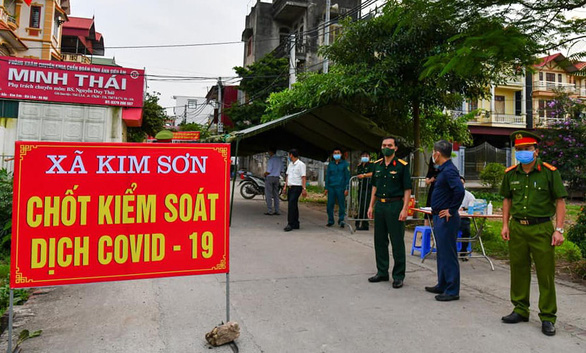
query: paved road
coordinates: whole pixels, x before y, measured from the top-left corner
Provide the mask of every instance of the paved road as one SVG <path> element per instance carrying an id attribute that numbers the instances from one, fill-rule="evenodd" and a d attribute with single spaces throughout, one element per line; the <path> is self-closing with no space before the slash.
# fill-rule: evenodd
<path id="1" fill-rule="evenodd" d="M 404 288 L 394 290 L 389 283 L 369 284 L 366 279 L 375 272 L 371 232 L 351 234 L 346 230 L 325 228 L 326 214 L 313 208 L 301 207 L 301 230 L 285 233 L 286 214 L 279 216 L 264 216 L 264 203 L 260 200 L 247 201 L 237 198 L 235 202 L 234 224 L 231 233 L 231 317 L 242 326 L 241 338 L 237 341 L 241 352 L 557 352 L 586 352 L 586 289 L 567 283 L 558 283 L 559 309 L 558 336 L 548 337 L 541 334 L 537 314 L 533 312 L 529 323 L 504 325 L 499 318 L 512 310 L 508 300 L 509 275 L 506 265 L 498 263 L 493 273 L 484 259 L 474 259 L 462 265 L 462 288 L 460 301 L 445 303 L 436 302 L 422 287 L 435 284 L 435 259 L 429 259 L 422 265 L 417 257 L 408 257 L 408 271 Z M 24 352 L 209 352 L 203 335 L 225 318 L 225 275 L 212 275 L 57 287 L 42 291 L 19 310 L 16 332 L 23 328 L 44 330 L 42 336 L 23 343 Z M 217 352 L 232 352 L 228 346 L 213 349 Z M 411 234 L 407 234 L 406 241 L 410 248 Z M 536 294 L 531 305 L 536 308 Z M 2 337 L 5 348 L 6 333 Z"/>

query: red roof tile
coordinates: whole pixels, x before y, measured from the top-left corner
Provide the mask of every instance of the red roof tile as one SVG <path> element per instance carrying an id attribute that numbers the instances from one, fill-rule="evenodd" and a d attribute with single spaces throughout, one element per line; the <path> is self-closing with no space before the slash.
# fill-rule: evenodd
<path id="1" fill-rule="evenodd" d="M 68 19 L 70 20 L 63 24 L 63 28 L 80 29 L 85 29 L 89 30 L 93 24 L 94 23 L 94 19 L 89 18 L 85 18 L 73 17 L 69 16 Z"/>
<path id="2" fill-rule="evenodd" d="M 561 55 L 563 55 L 560 53 L 555 53 L 557 54 L 550 55 L 546 57 L 542 58 L 540 63 L 535 65 L 535 67 L 542 67 L 546 65 Z"/>
<path id="3" fill-rule="evenodd" d="M 586 68 L 586 62 L 579 62 L 573 65 L 579 70 L 582 70 L 585 66 Z"/>

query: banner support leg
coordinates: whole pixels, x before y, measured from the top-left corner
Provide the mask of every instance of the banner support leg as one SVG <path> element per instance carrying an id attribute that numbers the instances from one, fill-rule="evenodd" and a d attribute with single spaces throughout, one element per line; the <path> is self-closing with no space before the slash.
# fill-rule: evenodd
<path id="1" fill-rule="evenodd" d="M 229 273 L 230 272 L 226 273 L 226 322 L 229 322 L 230 320 L 230 290 Z"/>
<path id="2" fill-rule="evenodd" d="M 9 300 L 9 315 L 8 334 L 8 338 L 7 353 L 12 353 L 12 349 L 13 327 L 13 312 L 14 292 L 12 288 L 10 289 Z"/>

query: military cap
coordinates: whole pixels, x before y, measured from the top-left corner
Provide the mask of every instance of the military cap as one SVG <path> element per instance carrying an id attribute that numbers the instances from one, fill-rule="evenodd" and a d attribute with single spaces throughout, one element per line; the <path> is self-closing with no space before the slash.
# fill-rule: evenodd
<path id="1" fill-rule="evenodd" d="M 173 134 L 171 131 L 167 130 L 162 130 L 156 134 L 155 139 L 159 141 L 164 140 L 172 140 L 173 136 Z"/>
<path id="2" fill-rule="evenodd" d="M 511 141 L 514 147 L 515 146 L 531 145 L 538 144 L 541 140 L 541 138 L 537 135 L 531 132 L 527 131 L 520 130 L 514 132 L 510 135 Z"/>

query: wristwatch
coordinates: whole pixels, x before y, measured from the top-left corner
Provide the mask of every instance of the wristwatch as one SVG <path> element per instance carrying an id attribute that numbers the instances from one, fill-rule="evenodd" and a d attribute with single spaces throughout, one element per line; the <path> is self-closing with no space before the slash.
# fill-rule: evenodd
<path id="1" fill-rule="evenodd" d="M 556 229 L 555 227 L 555 231 L 556 231 L 562 234 L 563 235 L 565 231 L 564 228 L 557 227 Z"/>

